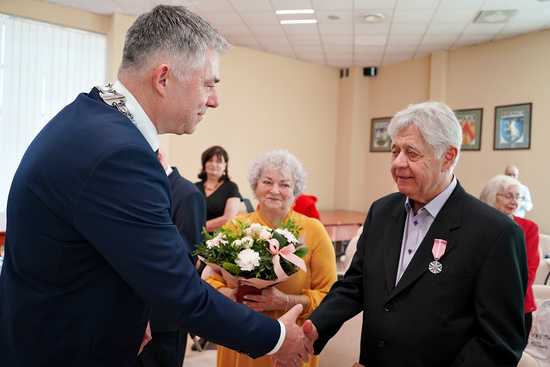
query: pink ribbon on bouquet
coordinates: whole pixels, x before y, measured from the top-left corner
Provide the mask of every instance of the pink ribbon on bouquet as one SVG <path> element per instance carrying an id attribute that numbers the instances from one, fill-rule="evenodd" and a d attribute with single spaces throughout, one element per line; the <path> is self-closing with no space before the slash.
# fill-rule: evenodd
<path id="1" fill-rule="evenodd" d="M 294 245 L 290 244 L 282 248 L 280 248 L 278 240 L 274 239 L 268 240 L 269 244 L 269 248 L 270 252 L 274 255 L 272 259 L 273 264 L 275 273 L 278 279 L 286 278 L 287 275 L 282 268 L 280 261 L 280 257 L 282 257 L 288 261 L 302 270 L 307 271 L 305 263 L 302 258 L 294 254 L 296 250 Z"/>

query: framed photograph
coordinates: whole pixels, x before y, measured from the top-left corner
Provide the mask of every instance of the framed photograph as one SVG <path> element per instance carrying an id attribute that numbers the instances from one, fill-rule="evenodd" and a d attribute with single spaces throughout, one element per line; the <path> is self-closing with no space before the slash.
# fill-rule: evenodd
<path id="1" fill-rule="evenodd" d="M 371 121 L 371 131 L 370 148 L 370 152 L 389 152 L 391 149 L 391 140 L 387 130 L 391 117 L 384 117 L 382 118 L 373 118 Z"/>
<path id="2" fill-rule="evenodd" d="M 495 107 L 494 147 L 494 150 L 527 149 L 530 149 L 531 127 L 531 123 L 532 103 L 499 106 Z"/>
<path id="3" fill-rule="evenodd" d="M 483 112 L 483 108 L 477 108 L 473 109 L 460 109 L 454 111 L 461 125 L 463 134 L 463 141 L 461 150 L 466 151 L 470 150 L 475 151 L 479 151 L 481 147 L 481 138 L 482 128 Z"/>

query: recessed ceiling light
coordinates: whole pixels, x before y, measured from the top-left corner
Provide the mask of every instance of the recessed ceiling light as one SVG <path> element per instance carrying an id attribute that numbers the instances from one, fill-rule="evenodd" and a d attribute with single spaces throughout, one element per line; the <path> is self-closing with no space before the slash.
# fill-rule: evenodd
<path id="1" fill-rule="evenodd" d="M 284 24 L 313 24 L 317 23 L 317 19 L 291 19 L 289 20 L 282 20 L 281 19 L 280 24 L 286 25 Z"/>
<path id="2" fill-rule="evenodd" d="M 277 10 L 274 12 L 278 15 L 300 14 L 314 14 L 314 9 L 290 9 L 288 10 Z"/>
<path id="3" fill-rule="evenodd" d="M 368 23 L 375 23 L 382 22 L 385 18 L 384 14 L 380 13 L 369 13 L 371 14 L 367 14 L 363 15 L 363 20 Z"/>
<path id="4" fill-rule="evenodd" d="M 492 23 L 490 24 L 499 23 L 505 23 L 513 16 L 518 12 L 514 9 L 505 9 L 503 10 L 488 10 L 480 11 L 473 21 L 475 23 Z"/>

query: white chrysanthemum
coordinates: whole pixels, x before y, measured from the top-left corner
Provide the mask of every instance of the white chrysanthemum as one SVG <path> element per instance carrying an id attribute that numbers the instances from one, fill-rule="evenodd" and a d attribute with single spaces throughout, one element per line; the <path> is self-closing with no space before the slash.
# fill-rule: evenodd
<path id="1" fill-rule="evenodd" d="M 244 248 L 248 249 L 252 247 L 254 242 L 254 241 L 251 237 L 247 236 L 246 236 L 241 239 L 241 244 Z"/>
<path id="2" fill-rule="evenodd" d="M 241 270 L 246 271 L 251 271 L 260 265 L 260 257 L 259 253 L 251 249 L 244 249 L 239 253 L 235 262 L 239 266 Z"/>
<path id="3" fill-rule="evenodd" d="M 242 240 L 236 239 L 238 240 L 234 240 L 232 243 L 232 246 L 236 248 L 241 247 L 242 245 Z"/>
<path id="4" fill-rule="evenodd" d="M 298 242 L 294 234 L 286 229 L 276 229 L 275 231 L 285 237 L 288 243 L 296 243 Z"/>

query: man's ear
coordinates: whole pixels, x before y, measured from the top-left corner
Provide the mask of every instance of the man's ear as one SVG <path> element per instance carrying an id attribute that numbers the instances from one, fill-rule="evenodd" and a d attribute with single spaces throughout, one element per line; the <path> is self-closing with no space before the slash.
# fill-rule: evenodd
<path id="1" fill-rule="evenodd" d="M 166 88 L 168 81 L 168 77 L 170 70 L 170 66 L 166 64 L 160 64 L 154 68 L 151 77 L 152 86 L 154 91 L 163 97 L 166 96 Z"/>
<path id="2" fill-rule="evenodd" d="M 447 149 L 447 150 L 443 156 L 443 170 L 446 171 L 452 166 L 455 161 L 458 154 L 458 149 L 452 146 Z"/>

